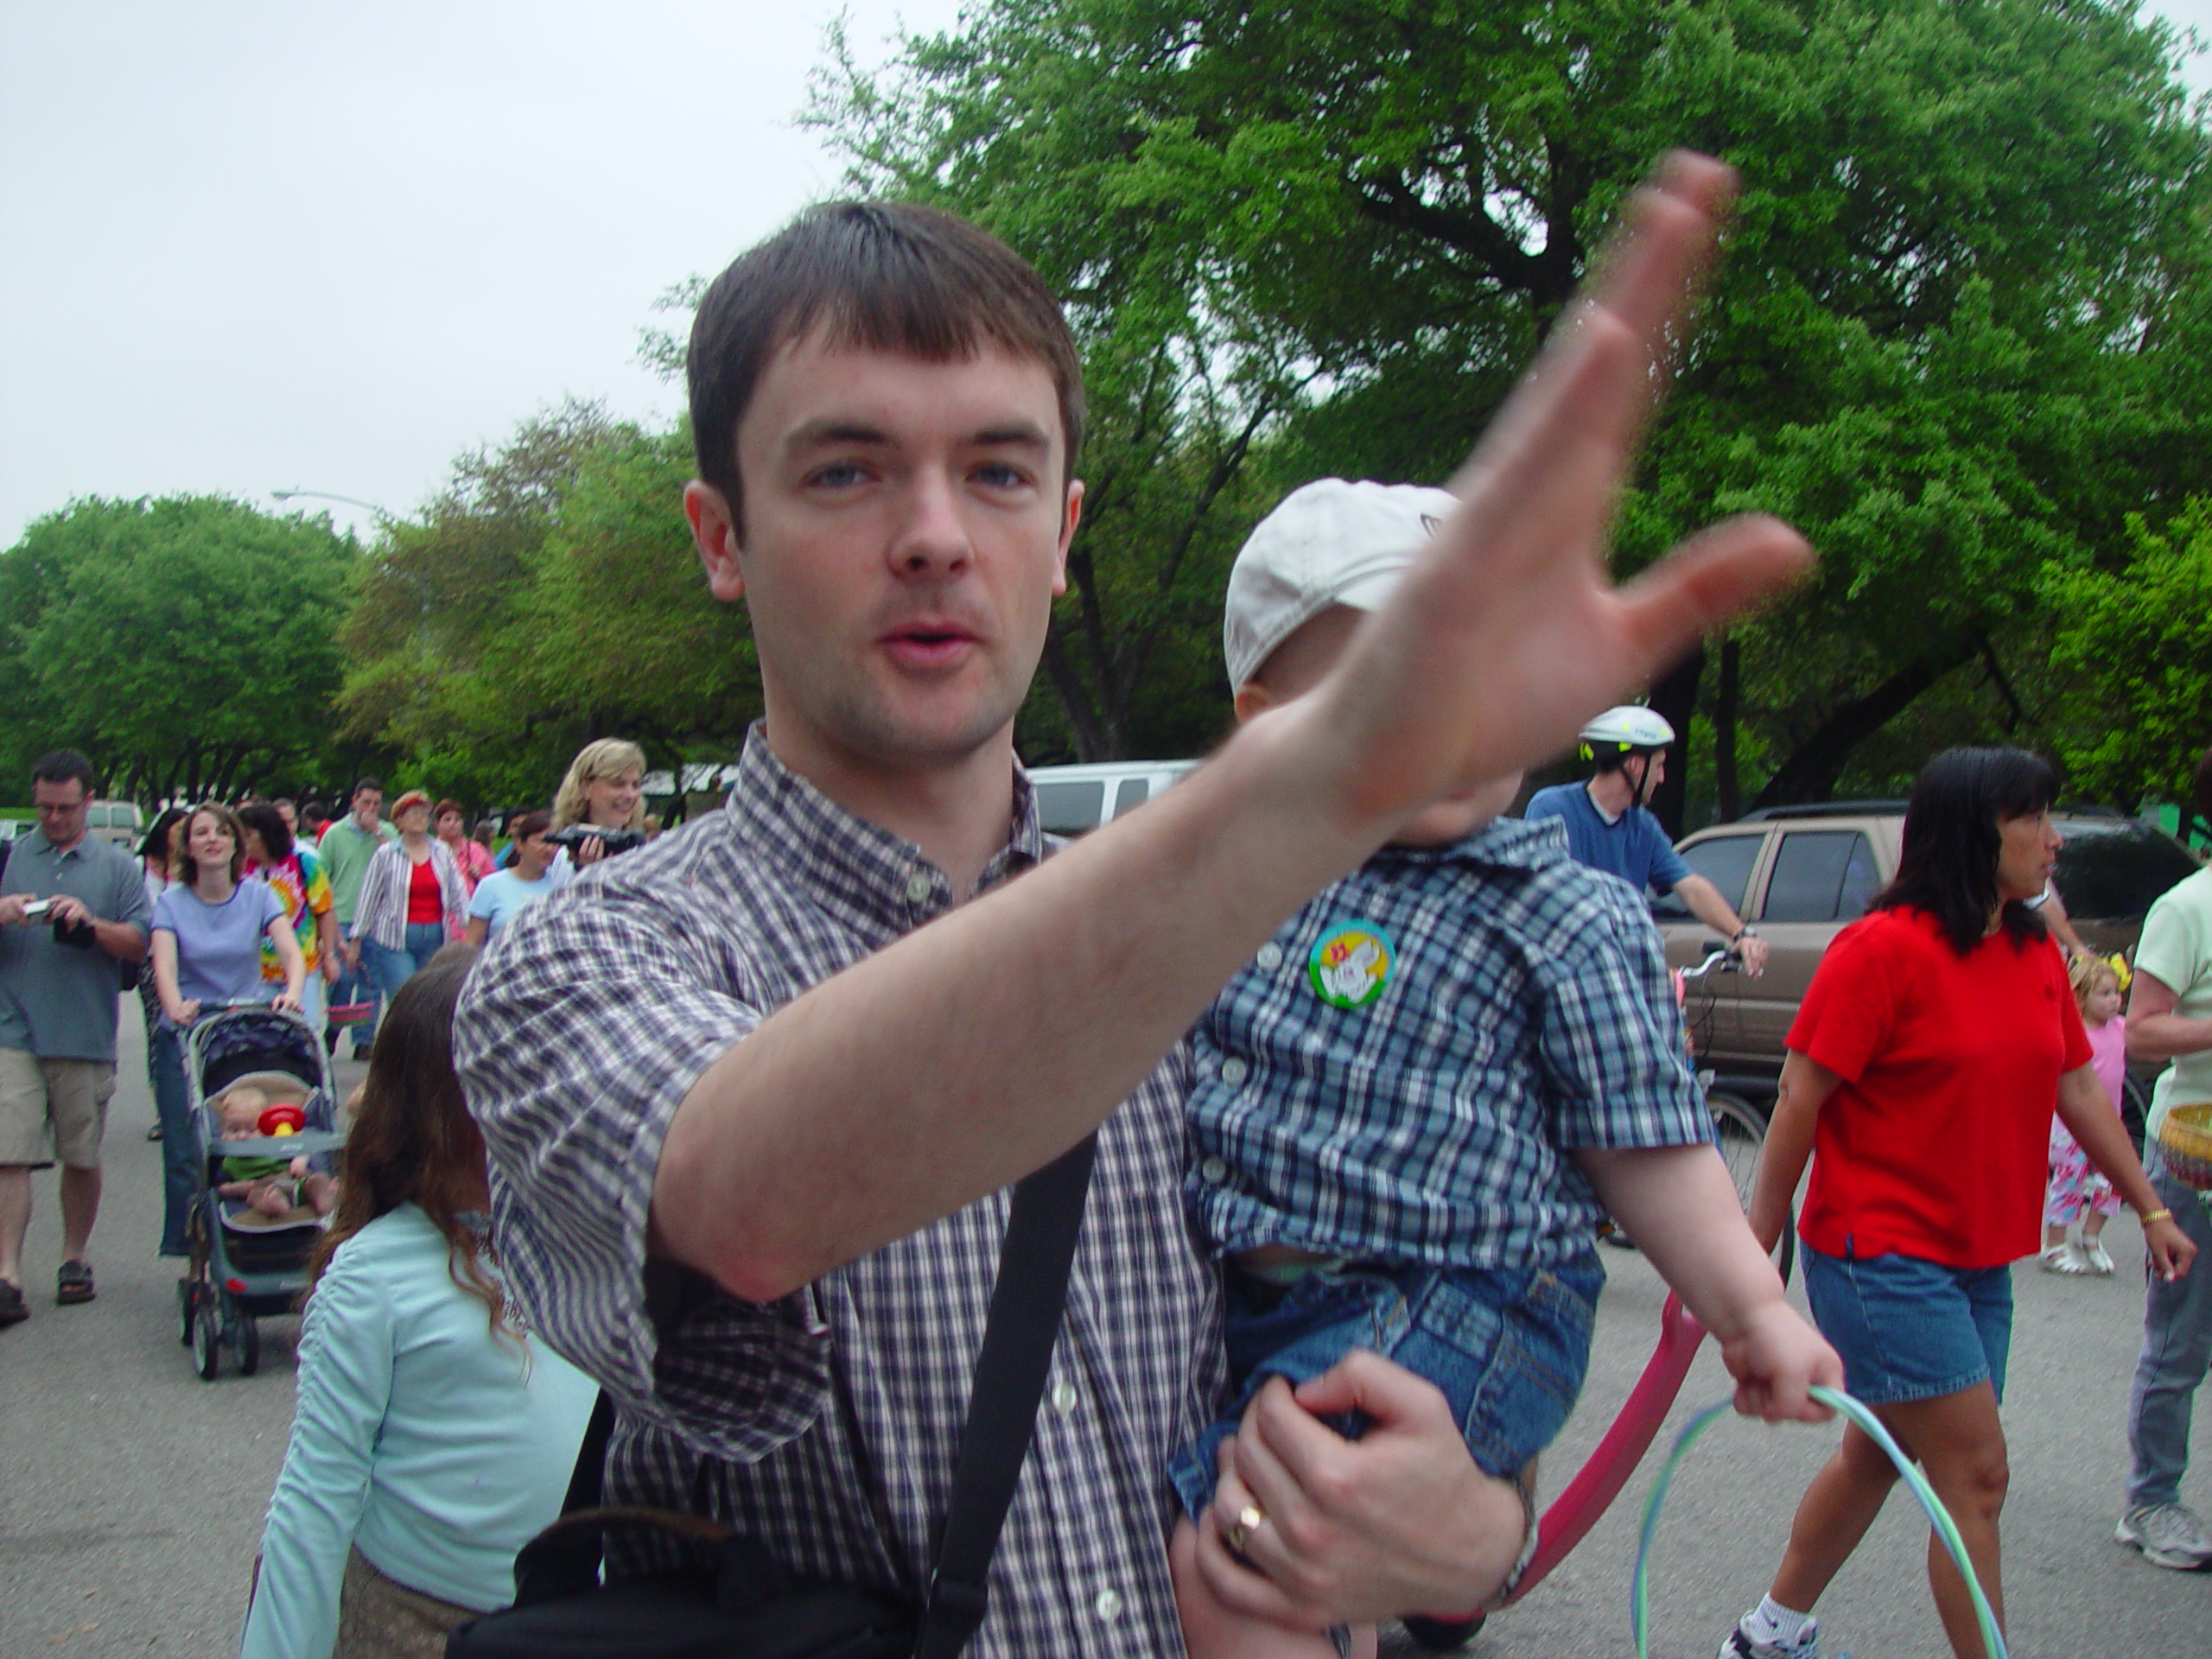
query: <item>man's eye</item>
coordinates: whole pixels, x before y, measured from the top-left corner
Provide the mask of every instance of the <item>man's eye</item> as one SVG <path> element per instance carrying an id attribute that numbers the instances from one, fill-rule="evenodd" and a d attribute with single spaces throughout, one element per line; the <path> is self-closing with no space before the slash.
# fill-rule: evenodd
<path id="1" fill-rule="evenodd" d="M 984 462 L 976 469 L 975 476 L 977 481 L 993 488 L 1014 489 L 1024 487 L 1030 482 L 1029 476 L 1025 470 L 1011 464 L 1001 462 Z"/>
<path id="2" fill-rule="evenodd" d="M 861 482 L 865 475 L 861 467 L 855 462 L 840 461 L 830 463 L 815 470 L 810 476 L 810 483 L 816 486 L 834 489 L 848 488 Z"/>

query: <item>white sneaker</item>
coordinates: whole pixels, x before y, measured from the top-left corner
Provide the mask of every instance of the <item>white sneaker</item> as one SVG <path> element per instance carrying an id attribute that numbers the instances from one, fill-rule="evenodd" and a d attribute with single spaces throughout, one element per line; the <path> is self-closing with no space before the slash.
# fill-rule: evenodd
<path id="1" fill-rule="evenodd" d="M 2201 1522 L 2186 1506 L 2176 1503 L 2133 1509 L 2126 1512 L 2115 1529 L 2115 1541 L 2139 1548 L 2146 1560 L 2159 1567 L 2183 1571 L 2197 1571 L 2212 1566 L 2212 1541 L 2208 1541 Z"/>
<path id="2" fill-rule="evenodd" d="M 1788 1644 L 1752 1639 L 1745 1630 L 1742 1620 L 1719 1649 L 1718 1659 L 1819 1659 L 1817 1620 L 1808 1619 L 1796 1642 Z"/>

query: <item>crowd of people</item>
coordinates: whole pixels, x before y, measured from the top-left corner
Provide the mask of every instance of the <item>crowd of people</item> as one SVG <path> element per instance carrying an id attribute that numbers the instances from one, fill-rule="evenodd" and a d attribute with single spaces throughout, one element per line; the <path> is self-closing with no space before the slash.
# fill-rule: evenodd
<path id="1" fill-rule="evenodd" d="M 368 1065 L 305 1313 L 296 1411 L 242 1640 L 249 1655 L 423 1654 L 513 1593 L 513 1551 L 556 1510 L 595 1391 L 613 1416 L 605 1499 L 738 1527 L 787 1573 L 906 1599 L 931 1579 L 1014 1183 L 1096 1135 L 1089 1200 L 1032 1434 L 965 1651 L 1370 1655 L 1387 1618 L 1443 1648 L 1514 1588 L 1531 1557 L 1537 1459 L 1575 1402 L 1602 1279 L 1591 1231 L 1611 1211 L 1715 1338 L 1748 1414 L 1821 1420 L 1814 1388 L 1847 1383 L 1927 1471 L 1999 1617 L 2012 1263 L 2060 1242 L 2094 1264 L 2101 1182 L 2140 1215 L 2151 1276 L 2121 1538 L 2164 1567 L 2212 1564 L 2178 1488 L 2212 1338 L 2212 1222 L 2154 1142 L 2174 1104 L 2212 1096 L 2212 872 L 2183 881 L 2147 918 L 2120 1039 L 2131 1058 L 2164 1060 L 2146 1173 L 2097 1077 L 2117 1015 L 2095 971 L 2075 982 L 2038 909 L 2055 858 L 2050 768 L 2017 750 L 1948 751 L 1916 781 L 1897 878 L 1831 949 L 1800 1012 L 1749 1217 L 1716 1153 L 1642 889 L 1668 886 L 1760 966 L 1756 932 L 1654 842 L 1655 728 L 1616 702 L 1706 630 L 1802 570 L 1807 551 L 1779 524 L 1740 520 L 1617 591 L 1600 560 L 1605 517 L 1730 188 L 1724 168 L 1680 156 L 1627 208 L 1627 230 L 1451 493 L 1326 480 L 1292 493 L 1238 555 L 1224 628 L 1239 732 L 1175 791 L 1067 849 L 1047 845 L 1012 745 L 1083 504 L 1078 358 L 1058 302 L 1011 249 L 946 214 L 874 203 L 818 208 L 737 262 L 702 295 L 689 364 L 698 474 L 683 502 L 711 591 L 748 604 L 766 703 L 726 809 L 646 849 L 639 753 L 594 743 L 487 874 L 454 804 L 361 783 L 311 844 L 280 803 L 189 808 L 135 860 L 83 836 L 90 767 L 49 755 L 33 779 L 41 823 L 0 881 L 0 1315 L 19 1319 L 31 1164 L 63 1162 L 61 1302 L 82 1301 L 123 970 L 151 962 L 154 1087 L 175 1170 L 180 1033 L 213 1003 L 261 996 L 308 1017 L 310 977 Z M 1770 1592 L 1723 1640 L 1734 1659 L 1815 1659 L 1817 1599 L 1881 1507 L 1895 1473 L 1851 1427 L 1806 1494 Z M 1594 776 L 1504 818 L 1521 770 L 1580 741 Z M 1770 1258 L 1809 1158 L 1801 1236 L 1812 1319 L 1793 1311 Z M 1960 1573 L 1930 1554 L 1935 1603 L 1955 1653 L 1982 1652 Z M 617 1577 L 681 1564 L 645 1548 L 609 1557 Z"/>

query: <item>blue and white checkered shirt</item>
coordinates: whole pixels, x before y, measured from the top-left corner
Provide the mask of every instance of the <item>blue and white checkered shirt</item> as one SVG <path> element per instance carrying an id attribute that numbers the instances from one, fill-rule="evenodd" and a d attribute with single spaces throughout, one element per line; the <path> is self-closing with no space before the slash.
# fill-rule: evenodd
<path id="1" fill-rule="evenodd" d="M 1713 1138 L 1656 932 L 1641 899 L 1624 882 L 1573 863 L 1560 825 L 1502 819 L 1448 848 L 1388 848 L 1307 905 L 1227 987 L 1198 1027 L 1191 1118 L 1195 1158 L 1185 1190 L 1201 1231 L 1224 1255 L 1271 1242 L 1346 1257 L 1479 1268 L 1556 1264 L 1586 1252 L 1603 1210 L 1568 1149 L 1680 1146 Z"/>
<path id="2" fill-rule="evenodd" d="M 600 865 L 504 928 L 467 985 L 455 1027 L 455 1058 L 491 1152 L 495 1236 L 507 1289 L 549 1342 L 606 1384 L 620 1407 L 605 1499 L 714 1515 L 760 1538 L 791 1572 L 896 1589 L 926 1581 L 934 1528 L 942 1520 L 1005 1221 L 1006 1194 L 993 1195 L 772 1305 L 751 1305 L 646 1258 L 646 1224 L 655 1166 L 674 1109 L 704 1069 L 783 1003 L 951 907 L 948 879 L 907 842 L 848 813 L 778 764 L 756 728 L 724 811 Z M 1180 1201 L 1188 1052 L 1179 1048 L 1105 1124 L 1056 1351 L 1029 1453 L 993 1564 L 989 1615 L 968 1651 L 977 1656 L 1180 1654 L 1181 1641 L 1165 1554 L 1177 1507 L 1163 1470 L 1217 1409 L 1224 1379 L 1217 1281 L 1193 1246 Z M 1025 784 L 1007 844 L 985 873 L 986 889 L 1032 866 L 1047 850 Z M 833 1364 L 854 1405 L 849 1426 L 830 1392 Z"/>

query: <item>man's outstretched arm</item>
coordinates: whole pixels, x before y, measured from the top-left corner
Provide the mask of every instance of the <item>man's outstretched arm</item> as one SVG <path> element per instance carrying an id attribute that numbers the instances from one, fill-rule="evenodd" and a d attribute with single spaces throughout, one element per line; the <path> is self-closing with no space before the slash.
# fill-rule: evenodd
<path id="1" fill-rule="evenodd" d="M 1103 1120 L 1178 1039 L 1226 979 L 1307 896 L 1361 861 L 1425 803 L 1558 752 L 1590 715 L 1646 682 L 1700 634 L 1802 574 L 1810 557 L 1802 538 L 1770 518 L 1742 518 L 1715 528 L 1618 590 L 1605 571 L 1606 524 L 1719 230 L 1732 176 L 1715 161 L 1676 155 L 1635 199 L 1599 270 L 1452 486 L 1464 504 L 1316 693 L 1255 720 L 1186 784 L 992 895 L 949 915 L 786 1004 L 705 1071 L 677 1109 L 661 1152 L 652 1198 L 655 1248 L 754 1300 L 786 1293 L 1036 1168 Z"/>

